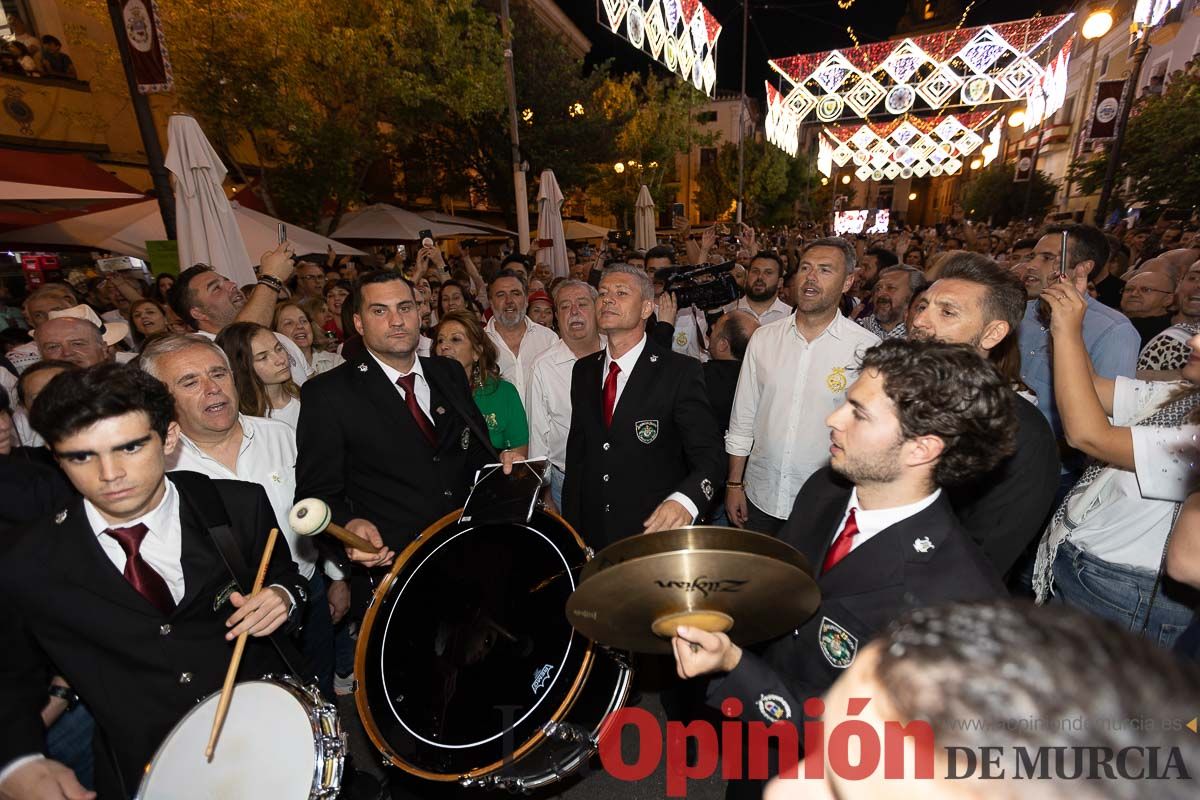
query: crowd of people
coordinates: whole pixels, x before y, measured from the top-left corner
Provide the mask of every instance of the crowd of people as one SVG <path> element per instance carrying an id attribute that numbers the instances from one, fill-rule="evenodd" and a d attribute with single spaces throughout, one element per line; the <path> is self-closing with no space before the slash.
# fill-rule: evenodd
<path id="1" fill-rule="evenodd" d="M 69 576 L 45 575 L 55 528 L 80 526 L 148 603 L 159 640 L 227 625 L 260 638 L 291 630 L 325 695 L 353 692 L 353 642 L 376 575 L 426 527 L 464 504 L 475 470 L 487 463 L 544 457 L 551 466 L 544 501 L 597 550 L 621 538 L 699 523 L 730 525 L 779 537 L 807 555 L 822 596 L 820 610 L 791 635 L 745 652 L 724 635 L 681 627 L 672 645 L 681 678 L 708 677 L 708 699 L 741 698 L 744 719 L 801 719 L 805 701 L 872 669 L 905 714 L 922 703 L 898 696 L 905 633 L 929 624 L 920 609 L 958 602 L 1011 610 L 976 626 L 983 631 L 1025 624 L 1059 637 L 1058 619 L 1083 614 L 1095 636 L 1137 653 L 1139 636 L 1187 671 L 1200 652 L 1200 515 L 1196 444 L 1200 429 L 1200 240 L 1194 224 L 1169 221 L 1103 231 L 1085 224 L 991 228 L 956 216 L 942 224 L 871 236 L 834 237 L 820 225 L 687 229 L 643 253 L 614 241 L 568 250 L 567 275 L 516 252 L 491 257 L 425 243 L 409 262 L 293 253 L 286 243 L 262 257 L 254 285 L 240 287 L 205 264 L 157 277 L 130 272 L 39 286 L 16 302 L 22 318 L 0 334 L 0 523 L 16 540 L 0 595 L 7 607 L 4 636 L 21 643 L 1 671 L 0 708 L 15 732 L 0 734 L 0 797 L 54 784 L 69 798 L 79 782 L 127 797 L 152 749 L 189 704 L 220 685 L 219 658 L 190 640 L 144 656 L 92 640 L 112 636 L 125 648 L 149 648 L 145 624 L 103 619 L 103 603 L 71 622 L 52 586 L 82 605 Z M 273 517 L 292 557 L 273 562 L 270 600 L 235 599 L 186 613 L 194 581 L 226 583 L 219 565 L 189 562 L 197 474 L 216 483 L 246 543 L 262 536 L 247 520 Z M 335 522 L 378 546 L 373 553 L 299 537 L 287 522 L 293 501 L 324 499 Z M 710 308 L 682 304 L 664 276 L 707 263 L 733 276 L 738 295 Z M 1126 670 L 1088 670 L 1096 713 L 1128 710 Z M 98 678 L 129 659 L 128 676 L 146 679 L 136 704 L 114 707 Z M 1173 673 L 1138 677 L 1149 709 L 1179 685 Z M 88 581 L 109 565 L 93 558 L 75 576 Z M 91 738 L 104 739 L 112 759 L 91 758 Z M 1045 681 L 1075 682 L 1084 676 L 1048 669 Z M 135 711 L 148 720 L 138 736 L 125 735 Z M 994 605 L 1008 594 L 1042 607 Z M 1040 642 L 1049 658 L 1073 639 Z M 1009 674 L 975 657 L 969 669 Z M 730 791 L 762 792 L 743 780 Z"/>

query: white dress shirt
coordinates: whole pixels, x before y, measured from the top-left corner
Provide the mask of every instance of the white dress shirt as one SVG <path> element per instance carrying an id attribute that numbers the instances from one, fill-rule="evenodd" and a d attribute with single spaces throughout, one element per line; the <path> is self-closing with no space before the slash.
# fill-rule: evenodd
<path id="1" fill-rule="evenodd" d="M 566 446 L 571 422 L 572 406 L 570 393 L 573 370 L 577 358 L 566 343 L 560 340 L 556 345 L 540 355 L 533 365 L 526 405 L 529 427 L 529 459 L 548 457 L 556 468 L 565 471 Z M 600 335 L 601 348 L 607 347 L 607 337 Z"/>
<path id="2" fill-rule="evenodd" d="M 616 380 L 616 394 L 613 410 L 615 414 L 625 387 L 633 370 L 645 347 L 648 338 L 644 334 L 638 343 L 616 360 L 619 369 Z M 690 513 L 693 523 L 699 512 L 697 506 L 687 495 L 681 492 L 674 492 L 665 499 L 674 500 L 684 507 Z M 601 375 L 601 392 L 613 360 L 610 349 L 606 348 L 603 369 Z"/>
<path id="3" fill-rule="evenodd" d="M 708 326 L 704 312 L 693 305 L 678 309 L 672 336 L 672 351 L 695 358 L 703 363 L 710 359 L 707 349 Z M 655 309 L 655 314 L 659 314 L 657 303 Z"/>
<path id="4" fill-rule="evenodd" d="M 168 459 L 168 469 L 185 470 L 201 473 L 211 478 L 247 481 L 261 486 L 265 492 L 300 573 L 307 580 L 313 576 L 319 556 L 312 538 L 295 535 L 289 523 L 289 515 L 295 496 L 296 487 L 295 466 L 297 458 L 295 431 L 284 423 L 259 417 L 239 415 L 238 420 L 243 435 L 234 471 L 202 450 L 185 435 L 181 434 L 179 446 Z M 337 581 L 344 575 L 334 564 L 328 563 L 324 572 Z"/>
<path id="5" fill-rule="evenodd" d="M 266 415 L 268 418 L 286 423 L 293 431 L 297 428 L 301 404 L 299 398 L 291 397 L 288 402 L 284 407 L 277 409 L 268 407 Z"/>
<path id="6" fill-rule="evenodd" d="M 863 352 L 880 341 L 877 337 L 838 313 L 825 330 L 809 343 L 795 325 L 795 315 L 763 326 L 751 337 L 741 368 L 725 442 L 728 455 L 749 457 L 743 477 L 747 499 L 762 511 L 778 519 L 787 519 L 798 491 L 811 474 L 828 462 L 830 441 L 825 419 L 844 402 L 846 389 L 855 380 Z"/>
<path id="7" fill-rule="evenodd" d="M 119 573 L 123 574 L 127 560 L 125 552 L 116 538 L 103 532 L 113 527 L 131 527 L 140 523 L 146 525 L 148 531 L 138 550 L 142 559 L 162 577 L 175 603 L 179 604 L 185 593 L 184 574 L 181 561 L 182 535 L 179 494 L 173 483 L 163 477 L 167 489 L 157 506 L 143 516 L 131 521 L 115 524 L 108 523 L 92 503 L 85 498 L 83 503 L 88 522 L 102 549 Z"/>
<path id="8" fill-rule="evenodd" d="M 390 382 L 394 385 L 401 398 L 407 401 L 406 395 L 403 389 L 397 382 L 400 377 L 409 374 L 415 374 L 414 388 L 419 406 L 432 423 L 433 418 L 431 412 L 431 389 L 423 373 L 420 357 L 414 357 L 413 366 L 409 373 L 402 373 L 385 363 L 367 348 L 368 353 L 382 369 Z"/>
<path id="9" fill-rule="evenodd" d="M 540 355 L 554 346 L 559 340 L 557 335 L 551 329 L 533 322 L 527 316 L 523 318 L 525 329 L 519 348 L 519 355 L 514 355 L 497 329 L 495 316 L 488 322 L 485 331 L 497 349 L 499 366 L 502 378 L 513 384 L 517 389 L 522 405 L 526 407 L 529 384 L 534 363 Z"/>
<path id="10" fill-rule="evenodd" d="M 754 311 L 746 297 L 739 299 L 730 310 L 744 311 L 754 317 L 762 326 L 791 316 L 794 310 L 793 308 L 776 296 L 771 306 L 760 314 Z"/>
<path id="11" fill-rule="evenodd" d="M 309 367 L 302 351 L 289 337 L 277 332 L 272 333 L 282 345 L 288 356 L 290 370 L 293 382 L 298 386 L 302 385 L 308 377 Z M 197 330 L 196 333 L 215 342 L 216 334 Z"/>
<path id="12" fill-rule="evenodd" d="M 870 510 L 863 509 L 859 501 L 856 486 L 852 492 L 842 519 L 833 535 L 832 543 L 844 527 L 851 509 L 854 509 L 858 533 L 851 539 L 851 551 L 860 547 L 881 531 L 919 513 L 936 501 L 941 494 L 940 487 L 924 498 L 913 503 L 891 508 Z"/>
<path id="13" fill-rule="evenodd" d="M 316 375 L 329 371 L 345 362 L 345 359 L 338 353 L 330 351 L 314 351 L 312 361 L 308 366 L 308 375 L 310 378 Z"/>

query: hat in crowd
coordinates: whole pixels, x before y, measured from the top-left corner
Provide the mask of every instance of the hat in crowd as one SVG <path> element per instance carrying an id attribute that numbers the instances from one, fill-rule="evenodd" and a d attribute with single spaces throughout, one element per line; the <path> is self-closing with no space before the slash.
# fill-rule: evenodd
<path id="1" fill-rule="evenodd" d="M 537 301 L 543 301 L 552 306 L 553 302 L 549 294 L 543 290 L 538 290 L 531 293 L 528 298 L 528 304 L 531 305 Z"/>
<path id="2" fill-rule="evenodd" d="M 48 312 L 48 318 L 53 319 L 68 317 L 86 320 L 100 329 L 104 343 L 110 347 L 123 341 L 129 334 L 130 330 L 128 323 L 121 321 L 106 321 L 101 319 L 91 307 L 85 304 L 80 304 L 67 309 Z"/>

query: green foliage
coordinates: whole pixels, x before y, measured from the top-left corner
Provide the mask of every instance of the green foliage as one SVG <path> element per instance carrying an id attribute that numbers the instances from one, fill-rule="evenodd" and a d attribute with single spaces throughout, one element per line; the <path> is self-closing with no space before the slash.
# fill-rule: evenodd
<path id="1" fill-rule="evenodd" d="M 1012 220 L 1030 217 L 1040 219 L 1045 215 L 1052 205 L 1058 185 L 1044 172 L 1036 171 L 1032 184 L 1014 182 L 1014 164 L 997 161 L 988 167 L 976 172 L 968 188 L 964 204 L 973 219 L 990 221 L 993 226 L 1004 227 Z"/>
<path id="2" fill-rule="evenodd" d="M 1116 173 L 1113 197 L 1123 203 L 1142 202 L 1152 209 L 1172 205 L 1191 206 L 1200 195 L 1200 78 L 1184 75 L 1172 80 L 1162 95 L 1145 95 L 1133 106 Z M 1101 192 L 1109 154 L 1103 153 L 1077 160 L 1072 166 L 1072 176 L 1084 194 Z M 1127 179 L 1131 181 L 1128 192 L 1122 192 Z"/>
<path id="3" fill-rule="evenodd" d="M 803 156 L 793 158 L 763 139 L 747 140 L 744 150 L 744 188 L 746 207 L 742 216 L 747 223 L 758 225 L 792 224 L 798 217 L 811 217 L 816 210 L 828 206 L 828 189 L 821 186 L 819 178 L 808 159 Z M 697 203 L 702 220 L 726 219 L 732 216 L 737 192 L 738 148 L 734 143 L 727 143 L 719 149 L 716 160 L 702 168 L 698 177 Z M 814 196 L 816 190 L 822 190 L 819 196 Z"/>

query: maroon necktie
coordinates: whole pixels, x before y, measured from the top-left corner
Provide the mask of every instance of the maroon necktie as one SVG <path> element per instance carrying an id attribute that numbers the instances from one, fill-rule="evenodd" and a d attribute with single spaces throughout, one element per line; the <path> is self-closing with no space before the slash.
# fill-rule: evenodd
<path id="1" fill-rule="evenodd" d="M 855 509 L 851 508 L 844 526 L 834 541 L 823 563 L 822 574 L 826 573 L 851 552 L 854 537 L 859 531 L 855 517 Z"/>
<path id="2" fill-rule="evenodd" d="M 140 523 L 133 526 L 121 528 L 110 528 L 103 531 L 118 542 L 127 557 L 123 573 L 125 578 L 135 590 L 166 616 L 175 610 L 176 605 L 165 581 L 141 556 L 139 550 L 148 530 L 146 525 Z"/>
<path id="3" fill-rule="evenodd" d="M 409 374 L 400 376 L 397 380 L 397 384 L 404 390 L 406 404 L 416 424 L 431 445 L 436 445 L 437 439 L 434 428 L 432 423 L 422 410 L 418 402 L 415 391 L 415 373 L 410 372 Z"/>
<path id="4" fill-rule="evenodd" d="M 620 368 L 616 361 L 611 361 L 608 374 L 603 385 L 604 421 L 606 428 L 611 426 L 612 417 L 614 412 L 617 392 L 617 376 L 620 371 Z"/>

